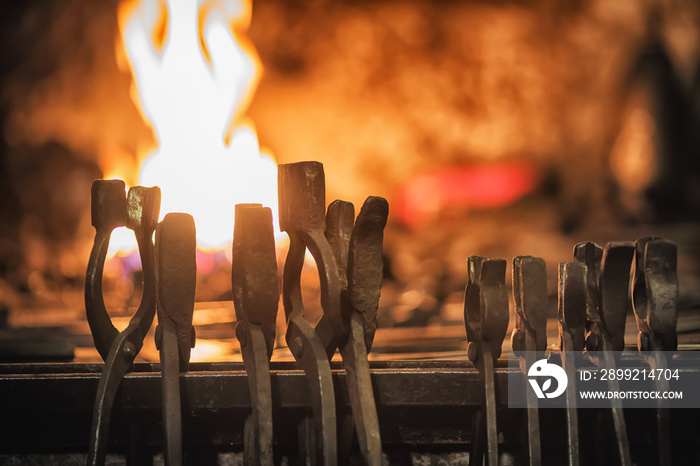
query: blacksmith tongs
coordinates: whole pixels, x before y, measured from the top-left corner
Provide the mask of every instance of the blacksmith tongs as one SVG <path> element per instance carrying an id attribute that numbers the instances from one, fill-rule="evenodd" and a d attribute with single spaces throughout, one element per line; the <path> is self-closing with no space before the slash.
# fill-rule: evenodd
<path id="1" fill-rule="evenodd" d="M 501 346 L 507 330 L 509 318 L 508 299 L 505 283 L 506 261 L 501 259 L 489 259 L 477 256 L 470 256 L 467 261 L 468 280 L 465 292 L 465 323 L 468 345 L 468 357 L 477 368 L 483 380 L 485 401 L 484 408 L 478 412 L 474 419 L 472 443 L 470 457 L 470 464 L 481 465 L 483 461 L 483 436 L 486 429 L 487 458 L 490 466 L 498 466 L 498 434 L 496 406 L 495 363 L 501 353 Z"/>
<path id="2" fill-rule="evenodd" d="M 638 348 L 644 355 L 652 371 L 657 373 L 669 368 L 668 358 L 664 352 L 677 350 L 677 336 L 676 332 L 679 288 L 677 273 L 677 246 L 671 242 L 660 238 L 647 237 L 638 239 L 635 245 L 635 265 L 631 288 L 633 309 L 639 331 L 638 338 Z M 672 463 L 670 415 L 667 400 L 658 400 L 655 418 L 658 443 L 658 465 L 668 465 Z M 670 387 L 669 381 L 662 377 L 656 377 L 655 384 L 658 391 L 668 391 Z"/>
<path id="3" fill-rule="evenodd" d="M 182 450 L 182 408 L 180 388 L 180 373 L 188 370 L 191 350 L 195 345 L 195 332 L 192 323 L 196 285 L 196 236 L 194 220 L 189 214 L 179 213 L 169 213 L 156 228 L 156 267 L 158 324 L 155 337 L 156 348 L 160 351 L 162 382 L 162 392 L 165 465 L 170 466 L 178 466 L 183 463 Z"/>
<path id="4" fill-rule="evenodd" d="M 574 249 L 574 258 L 587 266 L 587 326 L 586 349 L 594 355 L 593 361 L 600 369 L 615 370 L 617 366 L 615 353 L 619 354 L 624 349 L 624 336 L 627 306 L 629 298 L 630 269 L 634 254 L 634 244 L 619 242 L 608 243 L 604 250 L 594 243 L 587 242 L 576 245 Z M 622 466 L 632 465 L 626 425 L 621 399 L 611 399 L 611 412 L 620 462 Z M 610 378 L 607 382 L 609 391 L 619 392 L 620 387 L 618 379 Z"/>
<path id="5" fill-rule="evenodd" d="M 244 363 L 248 377 L 252 413 L 246 420 L 244 430 L 244 448 L 247 465 L 273 465 L 273 431 L 271 386 L 269 362 L 274 346 L 279 296 L 279 286 L 271 210 L 259 204 L 237 204 L 236 208 L 232 255 L 232 284 L 233 300 L 237 319 L 236 334 L 240 344 Z"/>
<path id="6" fill-rule="evenodd" d="M 311 463 L 330 465 L 337 463 L 336 415 L 334 390 L 329 361 L 347 331 L 347 319 L 341 315 L 341 291 L 337 265 L 330 245 L 324 235 L 325 223 L 325 179 L 322 164 L 313 161 L 278 165 L 279 216 L 280 228 L 289 234 L 290 243 L 283 274 L 283 301 L 287 322 L 286 339 L 291 352 L 306 374 L 309 385 L 313 419 L 313 425 L 306 421 L 302 426 L 304 442 L 302 446 Z M 307 247 L 311 253 L 318 268 L 323 316 L 314 328 L 305 319 L 300 280 Z"/>
<path id="7" fill-rule="evenodd" d="M 514 306 L 516 313 L 516 327 L 513 331 L 511 340 L 514 353 L 518 356 L 521 369 L 526 378 L 529 369 L 536 361 L 544 357 L 544 352 L 547 346 L 546 323 L 547 290 L 546 277 L 546 265 L 543 259 L 530 256 L 516 256 L 513 260 L 512 283 Z M 538 403 L 538 399 L 533 390 L 525 387 L 527 408 L 526 413 L 528 444 L 528 457 L 532 466 L 542 464 Z"/>
<path id="8" fill-rule="evenodd" d="M 104 465 L 112 406 L 118 388 L 124 376 L 130 368 L 143 343 L 144 338 L 150 327 L 155 313 L 155 284 L 154 251 L 152 235 L 157 223 L 160 206 L 160 188 L 131 187 L 125 198 L 125 182 L 118 180 L 97 180 L 92 183 L 91 202 L 92 223 L 97 231 L 86 274 L 85 301 L 87 317 L 96 348 L 106 363 L 98 387 L 93 412 L 88 459 L 88 465 Z M 134 231 L 138 243 L 143 273 L 143 288 L 142 299 L 138 309 L 125 330 L 120 333 L 113 325 L 105 307 L 102 292 L 102 273 L 112 231 L 119 226 L 126 226 Z"/>
<path id="9" fill-rule="evenodd" d="M 558 311 L 559 331 L 562 366 L 566 373 L 569 382 L 566 389 L 566 412 L 568 445 L 567 446 L 567 459 L 569 466 L 580 466 L 580 445 L 578 421 L 576 382 L 576 354 L 583 352 L 585 339 L 587 288 L 587 268 L 585 264 L 577 262 L 561 262 L 559 266 L 558 283 Z"/>
<path id="10" fill-rule="evenodd" d="M 348 333 L 340 349 L 346 374 L 347 387 L 359 444 L 365 465 L 382 465 L 382 452 L 379 425 L 372 386 L 367 355 L 371 347 L 376 327 L 376 318 L 383 275 L 383 231 L 388 217 L 388 203 L 384 198 L 371 196 L 367 198 L 355 222 L 353 204 L 345 201 L 335 201 L 329 206 L 326 218 L 326 235 L 333 250 L 337 261 L 342 292 L 342 304 L 350 314 Z M 352 438 L 352 431 L 344 439 L 347 445 Z"/>

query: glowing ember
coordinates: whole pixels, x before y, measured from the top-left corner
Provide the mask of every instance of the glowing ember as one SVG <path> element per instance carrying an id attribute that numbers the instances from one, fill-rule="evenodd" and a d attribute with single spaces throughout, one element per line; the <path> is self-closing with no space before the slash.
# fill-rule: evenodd
<path id="1" fill-rule="evenodd" d="M 258 57 L 244 34 L 250 21 L 251 5 L 247 0 L 207 0 L 191 1 L 169 0 L 124 0 L 119 7 L 119 24 L 124 48 L 135 83 L 131 95 L 140 106 L 144 119 L 152 125 L 159 147 L 143 161 L 137 184 L 148 186 L 159 185 L 162 190 L 162 215 L 176 211 L 191 213 L 195 217 L 199 247 L 220 249 L 232 240 L 234 203 L 257 202 L 271 207 L 276 212 L 276 166 L 270 155 L 261 155 L 252 123 L 241 121 L 260 76 L 261 68 Z M 113 240 L 114 248 L 122 249 L 126 246 L 117 234 Z"/>

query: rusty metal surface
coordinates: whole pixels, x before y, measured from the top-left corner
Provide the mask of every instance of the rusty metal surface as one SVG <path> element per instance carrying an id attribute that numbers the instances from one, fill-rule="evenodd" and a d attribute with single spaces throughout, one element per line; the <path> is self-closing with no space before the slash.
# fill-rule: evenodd
<path id="1" fill-rule="evenodd" d="M 678 314 L 677 310 L 678 298 L 677 249 L 676 245 L 669 241 L 660 238 L 647 237 L 638 239 L 635 245 L 635 262 L 634 273 L 631 286 L 632 304 L 639 331 L 638 346 L 641 351 L 674 351 L 677 347 L 677 336 L 676 331 Z"/>
<path id="2" fill-rule="evenodd" d="M 520 366 L 523 374 L 527 374 L 527 370 L 538 360 L 542 358 L 547 345 L 546 326 L 546 306 L 547 302 L 546 265 L 543 259 L 530 256 L 516 256 L 513 260 L 513 271 L 512 282 L 514 305 L 516 313 L 516 327 L 513 331 L 512 338 L 512 346 L 520 361 Z M 540 437 L 540 424 L 538 406 L 538 400 L 534 392 L 527 387 L 527 380 L 523 380 L 527 403 L 526 414 L 526 427 L 529 464 L 533 466 L 541 464 L 542 460 Z"/>
<path id="3" fill-rule="evenodd" d="M 589 351 L 599 351 L 599 357 L 594 359 L 599 368 L 609 370 L 616 370 L 620 352 L 620 340 L 624 334 L 624 319 L 620 324 L 620 316 L 625 316 L 630 276 L 630 271 L 633 248 L 630 243 L 610 243 L 603 249 L 592 243 L 581 243 L 574 248 L 574 258 L 587 266 L 587 333 L 586 346 Z M 632 465 L 627 426 L 621 400 L 612 399 L 611 406 L 612 429 L 614 433 L 617 453 L 622 466 Z M 620 388 L 618 380 L 611 378 L 607 380 L 608 389 L 613 392 L 618 392 Z M 603 426 L 608 424 L 607 412 L 599 411 L 599 421 Z M 604 434 L 605 428 L 597 431 L 602 445 L 610 439 Z M 606 323 L 611 323 L 611 328 L 606 327 Z"/>
<path id="4" fill-rule="evenodd" d="M 289 234 L 290 244 L 283 272 L 283 302 L 288 325 L 286 336 L 291 352 L 307 374 L 312 403 L 313 423 L 304 422 L 304 439 L 301 448 L 307 451 L 311 463 L 331 465 L 337 461 L 336 423 L 336 410 L 332 380 L 328 360 L 340 344 L 347 331 L 347 320 L 342 314 L 341 289 L 337 263 L 325 234 L 325 178 L 322 165 L 316 161 L 278 165 L 278 183 L 280 228 Z M 311 252 L 318 268 L 323 316 L 314 329 L 304 318 L 304 308 L 300 282 L 306 248 Z"/>
<path id="5" fill-rule="evenodd" d="M 489 465 L 498 465 L 498 430 L 496 406 L 497 400 L 496 392 L 495 363 L 501 353 L 501 345 L 506 333 L 509 318 L 507 293 L 505 286 L 505 276 L 506 262 L 501 259 L 488 259 L 477 256 L 470 256 L 467 261 L 468 282 L 465 291 L 465 323 L 468 345 L 467 349 L 469 358 L 477 368 L 482 379 L 484 396 L 483 409 L 473 420 L 472 426 L 474 439 L 472 443 L 470 460 L 480 464 L 485 453 Z M 485 442 L 486 451 L 482 448 Z"/>
<path id="6" fill-rule="evenodd" d="M 384 198 L 372 196 L 366 199 L 357 218 L 355 227 L 352 232 L 347 265 L 348 271 L 348 296 L 353 309 L 361 314 L 364 330 L 364 338 L 368 352 L 370 350 L 376 329 L 377 310 L 380 297 L 383 274 L 383 232 L 386 225 L 389 209 L 388 203 Z"/>
<path id="7" fill-rule="evenodd" d="M 675 351 L 677 347 L 678 293 L 677 260 L 677 248 L 675 244 L 662 238 L 646 237 L 636 240 L 633 273 L 630 289 L 633 309 L 639 332 L 638 337 L 638 350 L 645 352 L 645 358 L 652 370 L 665 370 L 668 366 L 668 361 L 662 351 Z M 660 464 L 671 464 L 674 458 L 671 446 L 671 428 L 670 413 L 664 400 L 658 400 L 655 419 L 656 435 L 658 442 L 657 457 Z M 664 391 L 669 390 L 669 381 L 658 377 L 655 383 L 657 390 Z"/>
<path id="8" fill-rule="evenodd" d="M 585 335 L 586 314 L 587 278 L 588 272 L 585 264 L 577 262 L 561 262 L 559 267 L 558 282 L 558 312 L 560 348 L 562 352 L 562 366 L 566 373 L 569 383 L 565 392 L 566 400 L 567 462 L 570 466 L 578 466 L 580 462 L 580 450 L 579 419 L 577 407 L 576 380 L 576 370 L 575 361 L 569 360 L 567 354 L 583 351 Z"/>
<path id="9" fill-rule="evenodd" d="M 348 278 L 346 282 L 341 281 L 343 304 L 350 313 L 349 332 L 340 348 L 344 367 L 356 433 L 365 464 L 382 465 L 382 448 L 379 423 L 367 356 L 376 330 L 376 318 L 383 274 L 383 231 L 388 217 L 388 204 L 384 198 L 370 197 L 365 201 L 353 227 L 354 209 L 351 204 L 337 201 L 329 206 L 326 233 L 341 271 L 340 276 Z M 341 438 L 345 450 L 352 440 L 351 429 L 346 427 Z M 344 425 L 349 426 L 353 424 L 348 416 Z"/>
<path id="10" fill-rule="evenodd" d="M 258 204 L 238 204 L 236 208 L 236 218 L 232 251 L 232 295 L 237 318 L 236 334 L 239 341 L 248 378 L 252 412 L 245 424 L 244 443 L 247 465 L 273 465 L 273 426 L 272 395 L 269 364 L 275 338 L 275 328 L 279 297 L 279 288 L 271 210 Z"/>
<path id="11" fill-rule="evenodd" d="M 96 180 L 92 187 L 92 203 L 93 224 L 96 229 L 95 241 L 89 262 L 86 276 L 85 299 L 86 313 L 96 348 L 106 362 L 98 386 L 94 404 L 88 464 L 103 464 L 113 402 L 120 384 L 142 346 L 144 337 L 151 325 L 155 311 L 155 290 L 154 247 L 151 239 L 158 217 L 160 205 L 160 188 L 132 187 L 125 198 L 123 182 L 114 180 Z M 142 299 L 139 307 L 124 331 L 118 332 L 112 323 L 105 307 L 102 292 L 102 272 L 112 230 L 116 227 L 125 225 L 134 231 L 139 248 L 144 278 Z"/>
<path id="12" fill-rule="evenodd" d="M 196 279 L 196 237 L 194 221 L 190 214 L 171 213 L 166 215 L 156 230 L 157 309 L 158 313 L 158 325 L 156 329 L 156 345 L 160 352 L 162 383 L 163 424 L 165 464 L 175 466 L 183 464 L 182 447 L 182 402 L 180 382 L 180 373 L 188 370 L 191 349 L 195 346 L 194 328 L 192 322 L 194 306 Z"/>
<path id="13" fill-rule="evenodd" d="M 605 246 L 601 263 L 600 292 L 600 304 L 601 316 L 612 350 L 618 352 L 624 349 L 624 337 L 627 311 L 630 302 L 629 295 L 630 270 L 634 256 L 635 247 L 633 243 L 625 242 L 610 242 Z"/>
<path id="14" fill-rule="evenodd" d="M 106 359 L 113 340 L 119 332 L 113 325 L 105 308 L 102 290 L 102 277 L 105 259 L 108 249 L 110 237 L 113 230 L 126 224 L 127 211 L 126 204 L 126 187 L 124 182 L 120 180 L 97 180 L 92 183 L 91 194 L 91 204 L 92 224 L 96 231 L 94 243 L 88 263 L 85 287 L 85 302 L 87 319 L 91 329 L 96 348 L 103 359 Z"/>

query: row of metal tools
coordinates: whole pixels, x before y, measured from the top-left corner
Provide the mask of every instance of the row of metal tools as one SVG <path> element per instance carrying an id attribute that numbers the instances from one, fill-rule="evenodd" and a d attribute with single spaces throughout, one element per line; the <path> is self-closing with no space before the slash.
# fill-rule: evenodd
<path id="1" fill-rule="evenodd" d="M 627 309 L 632 306 L 638 328 L 638 347 L 652 370 L 668 368 L 667 352 L 677 350 L 677 314 L 678 290 L 676 245 L 662 238 L 644 237 L 634 242 L 610 242 L 603 248 L 591 242 L 578 243 L 574 248 L 574 261 L 560 263 L 558 273 L 558 306 L 559 352 L 549 354 L 549 358 L 558 356 L 569 381 L 565 392 L 567 447 L 567 464 L 577 466 L 581 463 L 576 385 L 576 365 L 570 356 L 586 351 L 599 369 L 616 370 L 623 349 Z M 495 366 L 508 325 L 508 298 L 505 286 L 506 260 L 473 256 L 468 259 L 468 283 L 465 294 L 465 320 L 468 342 L 468 356 L 482 376 L 485 398 L 483 408 L 474 420 L 469 464 L 481 465 L 486 458 L 489 465 L 499 465 Z M 547 356 L 546 312 L 547 292 L 545 263 L 543 259 L 529 256 L 518 256 L 513 259 L 512 292 L 517 323 L 511 337 L 512 347 L 524 376 L 536 361 Z M 611 463 L 629 466 L 633 464 L 622 401 L 613 398 L 609 409 L 596 412 L 603 430 L 596 432 L 596 443 L 600 446 L 611 441 L 618 460 Z M 528 465 L 540 465 L 543 461 L 537 396 L 523 378 Z M 656 465 L 671 465 L 670 414 L 667 405 L 660 401 L 655 409 Z M 619 393 L 620 381 L 613 378 L 607 381 L 607 390 Z M 658 379 L 655 389 L 668 391 L 669 381 Z"/>
<path id="2" fill-rule="evenodd" d="M 382 465 L 382 444 L 367 355 L 373 341 L 382 276 L 383 233 L 389 208 L 384 198 L 368 197 L 356 219 L 353 204 L 335 200 L 326 210 L 323 166 L 315 161 L 279 165 L 279 220 L 281 229 L 289 234 L 290 243 L 283 274 L 282 294 L 287 323 L 286 340 L 291 352 L 307 376 L 311 413 L 299 427 L 300 456 L 309 464 L 335 465 L 349 450 L 355 434 L 365 464 Z M 180 373 L 186 371 L 195 338 L 192 322 L 196 274 L 194 221 L 188 214 L 169 214 L 158 224 L 160 189 L 132 187 L 126 196 L 124 182 L 97 180 L 92 186 L 92 221 L 97 233 L 86 276 L 85 307 L 96 347 L 105 362 L 94 405 L 88 464 L 104 464 L 111 410 L 118 387 L 139 352 L 157 309 L 156 343 L 161 359 L 164 442 L 165 464 L 182 465 Z M 559 343 L 563 366 L 572 381 L 575 368 L 565 357 L 568 351 L 601 351 L 595 362 L 602 368 L 613 369 L 623 347 L 627 306 L 631 303 L 639 328 L 639 349 L 646 352 L 651 368 L 668 367 L 662 351 L 675 351 L 678 289 L 675 244 L 651 236 L 632 243 L 609 243 L 604 249 L 590 242 L 575 246 L 573 262 L 562 262 L 559 267 L 558 292 Z M 279 289 L 271 210 L 256 204 L 236 205 L 232 263 L 232 295 L 238 323 L 236 329 L 249 382 L 252 411 L 244 426 L 245 461 L 249 464 L 273 464 L 273 439 L 270 359 L 275 339 Z M 473 419 L 470 464 L 499 464 L 495 367 L 509 323 L 509 311 L 505 260 L 470 256 L 464 306 L 469 358 L 480 373 L 484 388 L 484 404 Z M 546 262 L 533 256 L 514 257 L 512 288 L 517 321 L 511 344 L 524 372 L 546 351 Z M 125 225 L 136 234 L 143 268 L 143 292 L 141 304 L 125 330 L 119 333 L 111 322 L 102 297 L 102 271 L 112 230 Z M 305 320 L 300 279 L 307 248 L 316 262 L 321 290 L 322 317 L 314 327 Z M 342 355 L 352 415 L 337 421 L 330 360 L 338 349 Z M 542 464 L 537 398 L 532 390 L 526 390 L 527 455 L 531 465 Z M 566 390 L 567 411 L 568 463 L 579 465 L 579 436 L 574 383 Z M 612 401 L 612 429 L 621 465 L 632 465 L 623 409 L 619 401 Z M 670 464 L 669 412 L 660 404 L 656 416 L 659 464 Z M 618 382 L 611 379 L 609 388 L 616 391 Z"/>
<path id="3" fill-rule="evenodd" d="M 374 336 L 383 269 L 383 234 L 389 208 L 385 198 L 368 197 L 356 219 L 353 204 L 337 200 L 325 209 L 325 181 L 322 163 L 304 162 L 279 166 L 279 220 L 281 229 L 289 234 L 290 242 L 283 275 L 283 300 L 287 321 L 286 340 L 293 355 L 307 375 L 313 415 L 300 426 L 300 451 L 310 464 L 336 464 L 338 456 L 335 398 L 329 361 L 338 349 L 343 359 L 355 428 L 364 460 L 369 464 L 381 464 L 382 455 L 378 421 L 367 356 Z M 192 324 L 196 276 L 196 244 L 194 220 L 186 213 L 170 213 L 159 224 L 160 188 L 131 187 L 125 197 L 125 183 L 117 180 L 96 180 L 92 187 L 92 222 L 97 234 L 87 270 L 85 294 L 86 313 L 96 347 L 105 362 L 94 405 L 88 465 L 105 463 L 110 416 L 116 392 L 142 346 L 157 308 L 156 346 L 160 352 L 161 366 L 165 464 L 178 465 L 183 463 L 181 418 L 180 373 L 187 371 L 195 336 Z M 279 288 L 271 209 L 255 204 L 240 204 L 236 206 L 232 258 L 232 295 L 238 323 L 236 329 L 249 382 L 252 411 L 244 426 L 245 457 L 247 464 L 273 464 L 272 398 L 269 363 L 275 340 Z M 118 332 L 105 309 L 102 293 L 102 273 L 112 230 L 123 225 L 135 231 L 143 270 L 143 292 L 141 304 L 125 330 Z M 323 316 L 314 328 L 305 320 L 300 280 L 307 248 L 315 260 L 319 275 Z M 353 419 L 346 419 L 340 447 L 348 448 L 353 439 Z"/>

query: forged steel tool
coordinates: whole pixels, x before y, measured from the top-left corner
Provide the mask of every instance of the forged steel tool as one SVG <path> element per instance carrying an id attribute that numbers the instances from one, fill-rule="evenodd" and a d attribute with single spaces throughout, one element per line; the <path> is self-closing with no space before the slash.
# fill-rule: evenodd
<path id="1" fill-rule="evenodd" d="M 629 291 L 630 269 L 634 253 L 634 245 L 630 243 L 612 242 L 607 244 L 601 255 L 601 248 L 593 243 L 581 243 L 575 246 L 574 255 L 576 260 L 586 264 L 588 271 L 587 283 L 588 287 L 587 305 L 588 305 L 586 349 L 596 355 L 592 359 L 599 368 L 609 370 L 616 370 L 616 352 L 620 352 L 624 347 L 624 331 Z M 620 462 L 623 466 L 631 465 L 631 458 L 624 414 L 621 399 L 611 399 L 611 411 Z M 614 378 L 609 378 L 607 384 L 610 391 L 619 392 L 620 388 L 619 381 Z M 590 270 L 596 266 L 598 257 L 600 257 L 600 272 Z M 591 283 L 597 277 L 598 281 Z"/>
<path id="2" fill-rule="evenodd" d="M 371 381 L 367 354 L 370 350 L 376 328 L 376 318 L 383 273 L 383 231 L 388 217 L 388 202 L 380 197 L 369 197 L 365 201 L 353 229 L 354 209 L 353 204 L 337 200 L 329 206 L 326 219 L 326 236 L 333 250 L 338 266 L 341 288 L 342 304 L 350 313 L 349 330 L 344 343 L 340 346 L 354 421 L 360 447 L 365 464 L 382 465 L 382 454 L 379 424 Z"/>
<path id="3" fill-rule="evenodd" d="M 154 251 L 152 236 L 158 218 L 160 206 L 160 188 L 131 187 L 125 198 L 125 183 L 119 180 L 97 180 L 92 183 L 91 196 L 92 223 L 96 230 L 96 234 L 86 274 L 85 297 L 86 314 L 96 348 L 106 362 L 98 386 L 93 413 L 87 464 L 92 465 L 104 465 L 112 407 L 115 396 L 121 382 L 143 345 L 143 340 L 151 325 L 155 311 L 155 284 Z M 105 307 L 102 292 L 102 275 L 112 229 L 120 226 L 126 226 L 134 231 L 138 243 L 143 273 L 143 291 L 140 305 L 124 331 L 120 332 L 113 325 Z"/>
<path id="4" fill-rule="evenodd" d="M 194 220 L 189 214 L 179 213 L 169 213 L 156 228 L 156 267 L 158 324 L 155 337 L 156 346 L 160 353 L 162 380 L 162 392 L 165 465 L 176 466 L 183 464 L 182 447 L 182 429 L 180 373 L 188 370 L 191 351 L 195 344 L 195 332 L 192 323 L 196 283 L 196 236 Z"/>
<path id="5" fill-rule="evenodd" d="M 528 369 L 538 360 L 543 358 L 547 343 L 546 338 L 546 308 L 547 302 L 546 265 L 543 259 L 530 256 L 516 256 L 513 260 L 513 270 L 512 281 L 514 306 L 516 313 L 516 327 L 513 331 L 511 339 L 513 350 L 518 357 L 521 369 L 523 371 L 527 406 L 527 417 L 528 455 L 531 465 L 539 465 L 542 461 L 538 405 L 538 399 L 535 393 L 527 387 L 527 379 Z"/>
<path id="6" fill-rule="evenodd" d="M 669 369 L 668 359 L 663 351 L 675 351 L 677 347 L 677 336 L 676 332 L 678 295 L 677 258 L 677 248 L 674 243 L 660 238 L 646 237 L 638 239 L 635 245 L 635 263 L 631 285 L 632 305 L 639 331 L 638 338 L 638 350 L 642 352 L 652 371 L 656 373 Z M 671 465 L 672 459 L 670 428 L 670 415 L 667 401 L 658 400 L 655 418 L 658 443 L 658 465 Z M 669 380 L 658 376 L 655 380 L 656 390 L 667 392 L 670 388 Z"/>
<path id="7" fill-rule="evenodd" d="M 562 262 L 559 267 L 558 286 L 558 311 L 559 331 L 562 366 L 567 375 L 568 383 L 566 393 L 566 410 L 568 446 L 567 457 L 569 466 L 576 466 L 580 465 L 579 450 L 579 435 L 576 388 L 576 362 L 574 355 L 582 352 L 584 347 L 586 315 L 587 277 L 587 268 L 583 263 L 575 262 Z"/>
<path id="8" fill-rule="evenodd" d="M 509 317 L 507 292 L 505 286 L 506 261 L 501 259 L 489 259 L 477 256 L 470 256 L 467 261 L 468 281 L 465 291 L 465 323 L 468 345 L 468 357 L 477 368 L 483 380 L 485 401 L 484 407 L 474 418 L 473 434 L 470 457 L 470 464 L 481 465 L 483 461 L 483 438 L 485 429 L 488 462 L 490 466 L 498 466 L 498 433 L 496 407 L 495 364 L 501 353 L 501 345 L 507 330 Z"/>
<path id="9" fill-rule="evenodd" d="M 232 251 L 232 284 L 233 300 L 237 318 L 236 335 L 240 343 L 244 363 L 248 376 L 252 413 L 245 421 L 244 446 L 246 465 L 273 465 L 273 430 L 271 385 L 269 361 L 274 347 L 279 296 L 279 285 L 271 209 L 258 204 L 238 204 L 235 208 L 235 221 Z"/>
<path id="10" fill-rule="evenodd" d="M 347 310 L 341 307 L 341 290 L 338 269 L 330 244 L 324 235 L 325 223 L 325 178 L 322 164 L 313 161 L 278 165 L 279 216 L 280 228 L 289 234 L 290 243 L 283 274 L 283 301 L 287 322 L 286 340 L 293 355 L 306 374 L 309 385 L 313 422 L 305 421 L 301 427 L 307 459 L 310 463 L 329 465 L 337 463 L 336 414 L 334 392 L 329 361 L 347 331 Z M 314 328 L 305 319 L 300 280 L 307 247 L 311 253 L 318 268 L 323 316 Z"/>

